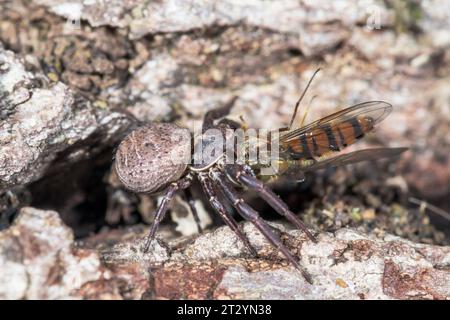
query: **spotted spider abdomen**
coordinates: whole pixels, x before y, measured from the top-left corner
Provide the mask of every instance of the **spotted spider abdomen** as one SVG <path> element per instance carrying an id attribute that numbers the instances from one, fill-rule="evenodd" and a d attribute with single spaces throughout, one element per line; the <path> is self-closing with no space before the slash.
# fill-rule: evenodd
<path id="1" fill-rule="evenodd" d="M 124 186 L 134 192 L 141 193 L 153 193 L 159 191 L 172 182 L 177 181 L 185 172 L 191 156 L 191 136 L 189 130 L 178 126 L 174 124 L 164 123 L 151 123 L 143 127 L 138 128 L 131 132 L 120 144 L 116 152 L 115 159 L 114 168 L 120 180 Z"/>

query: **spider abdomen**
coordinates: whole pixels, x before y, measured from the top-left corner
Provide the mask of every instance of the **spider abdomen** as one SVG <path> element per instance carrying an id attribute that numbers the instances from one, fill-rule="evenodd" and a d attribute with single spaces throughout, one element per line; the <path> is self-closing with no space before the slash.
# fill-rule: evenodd
<path id="1" fill-rule="evenodd" d="M 116 153 L 114 167 L 117 174 L 124 186 L 134 192 L 143 193 L 154 193 L 162 189 L 172 182 L 177 181 L 185 172 L 191 156 L 191 136 L 189 130 L 181 128 L 174 124 L 164 123 L 152 123 L 142 127 L 138 128 L 131 132 L 120 144 Z"/>

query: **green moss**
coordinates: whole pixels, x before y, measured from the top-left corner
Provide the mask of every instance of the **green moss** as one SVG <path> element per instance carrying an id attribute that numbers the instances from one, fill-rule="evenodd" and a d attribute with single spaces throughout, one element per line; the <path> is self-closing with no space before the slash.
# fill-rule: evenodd
<path id="1" fill-rule="evenodd" d="M 418 33 L 420 30 L 419 26 L 419 22 L 423 16 L 423 11 L 420 2 L 416 0 L 386 0 L 386 6 L 394 10 L 395 16 L 395 29 L 397 33 L 402 33 L 409 32 Z"/>
<path id="2" fill-rule="evenodd" d="M 350 215 L 353 221 L 358 222 L 360 222 L 362 219 L 361 212 L 360 208 L 355 207 L 351 209 Z"/>

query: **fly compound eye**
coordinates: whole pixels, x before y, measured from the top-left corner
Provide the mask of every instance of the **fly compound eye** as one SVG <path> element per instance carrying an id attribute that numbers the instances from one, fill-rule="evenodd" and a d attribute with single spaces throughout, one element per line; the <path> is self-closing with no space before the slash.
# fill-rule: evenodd
<path id="1" fill-rule="evenodd" d="M 158 123 L 153 123 L 146 126 L 138 128 L 129 134 L 120 144 L 116 153 L 114 167 L 119 178 L 125 187 L 134 192 L 143 193 L 153 193 L 160 190 L 169 184 L 179 179 L 185 172 L 190 159 L 191 148 L 190 144 L 191 138 L 189 130 L 179 127 L 174 124 Z"/>

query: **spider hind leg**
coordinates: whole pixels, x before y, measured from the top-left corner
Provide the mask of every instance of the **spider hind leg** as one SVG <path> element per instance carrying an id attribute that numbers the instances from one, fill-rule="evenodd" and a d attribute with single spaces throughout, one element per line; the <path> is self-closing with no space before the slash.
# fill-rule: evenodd
<path id="1" fill-rule="evenodd" d="M 256 211 L 245 202 L 234 188 L 225 175 L 218 171 L 214 171 L 212 174 L 213 180 L 216 182 L 227 198 L 232 204 L 241 216 L 247 220 L 251 221 L 256 228 L 260 231 L 271 244 L 280 250 L 287 259 L 302 275 L 308 283 L 312 284 L 312 279 L 308 272 L 302 268 L 297 260 L 290 252 L 277 235 L 272 232 L 270 225 L 265 222 Z"/>
<path id="2" fill-rule="evenodd" d="M 237 164 L 233 165 L 230 164 L 225 167 L 226 172 L 243 185 L 254 191 L 276 211 L 297 227 L 299 229 L 305 232 L 309 239 L 315 243 L 317 243 L 316 238 L 311 233 L 306 226 L 288 207 L 277 195 L 262 182 L 256 178 L 251 170 L 247 169 L 242 165 Z"/>
<path id="3" fill-rule="evenodd" d="M 205 174 L 200 174 L 199 177 L 200 182 L 203 189 L 208 198 L 211 205 L 222 218 L 225 223 L 229 226 L 246 247 L 249 252 L 254 256 L 258 256 L 257 252 L 243 232 L 242 232 L 234 218 L 221 201 L 222 200 L 218 192 L 214 187 L 212 180 Z"/>

